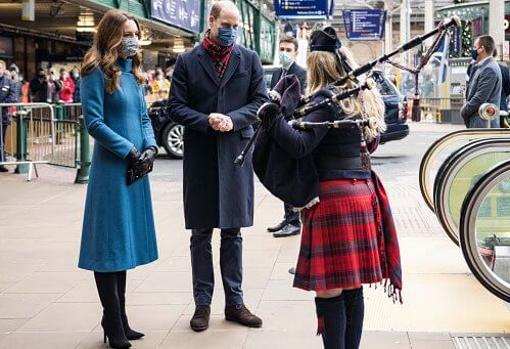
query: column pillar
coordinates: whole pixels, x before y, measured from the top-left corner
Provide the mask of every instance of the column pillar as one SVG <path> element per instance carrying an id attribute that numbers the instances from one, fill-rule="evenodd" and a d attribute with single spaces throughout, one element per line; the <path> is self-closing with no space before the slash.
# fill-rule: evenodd
<path id="1" fill-rule="evenodd" d="M 494 38 L 498 52 L 498 60 L 502 60 L 503 50 L 503 44 L 505 40 L 505 31 L 504 27 L 505 13 L 505 2 L 501 0 L 489 0 L 489 34 Z"/>
<path id="2" fill-rule="evenodd" d="M 432 31 L 434 28 L 434 1 L 432 0 L 425 0 L 424 3 L 424 32 L 426 33 Z"/>

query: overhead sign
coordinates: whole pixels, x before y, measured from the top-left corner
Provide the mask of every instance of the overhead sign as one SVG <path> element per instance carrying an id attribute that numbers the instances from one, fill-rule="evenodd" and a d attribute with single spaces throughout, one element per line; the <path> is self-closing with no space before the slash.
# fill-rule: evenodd
<path id="1" fill-rule="evenodd" d="M 198 33 L 200 30 L 201 6 L 201 0 L 151 0 L 151 17 L 171 25 L 176 26 L 189 31 Z"/>
<path id="2" fill-rule="evenodd" d="M 352 9 L 350 10 L 343 10 L 343 16 L 346 33 L 349 40 L 356 41 L 361 41 L 380 40 L 384 34 L 384 29 L 386 17 L 386 11 L 374 9 Z"/>
<path id="3" fill-rule="evenodd" d="M 274 0 L 274 6 L 277 17 L 284 18 L 322 18 L 326 17 L 329 13 L 329 6 L 328 0 Z"/>

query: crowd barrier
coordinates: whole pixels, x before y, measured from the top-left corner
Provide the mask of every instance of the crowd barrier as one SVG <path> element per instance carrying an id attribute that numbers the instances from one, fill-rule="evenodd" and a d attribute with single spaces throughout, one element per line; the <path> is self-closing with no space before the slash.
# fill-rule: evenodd
<path id="1" fill-rule="evenodd" d="M 90 139 L 81 114 L 81 104 L 77 103 L 67 104 L 27 103 L 0 103 L 0 109 L 7 108 L 12 120 L 9 125 L 1 125 L 0 129 L 7 126 L 5 140 L 0 132 L 0 142 L 5 141 L 5 154 L 0 154 L 0 165 L 16 165 L 15 173 L 27 173 L 27 180 L 31 181 L 33 169 L 38 178 L 37 164 L 44 163 L 64 167 L 77 168 L 76 183 L 83 183 L 88 181 L 88 169 L 90 165 Z"/>

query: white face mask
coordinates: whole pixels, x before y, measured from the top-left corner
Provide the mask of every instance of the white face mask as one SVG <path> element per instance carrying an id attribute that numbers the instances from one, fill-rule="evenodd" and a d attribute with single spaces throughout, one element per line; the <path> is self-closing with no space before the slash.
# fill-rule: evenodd
<path id="1" fill-rule="evenodd" d="M 279 59 L 284 69 L 288 69 L 292 64 L 294 61 L 293 57 L 289 54 L 290 53 L 280 51 L 279 54 Z"/>

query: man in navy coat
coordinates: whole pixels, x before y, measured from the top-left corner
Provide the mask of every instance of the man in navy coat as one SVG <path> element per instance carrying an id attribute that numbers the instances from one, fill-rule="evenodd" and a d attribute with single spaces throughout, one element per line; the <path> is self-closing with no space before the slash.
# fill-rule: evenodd
<path id="1" fill-rule="evenodd" d="M 253 226 L 253 172 L 250 156 L 243 167 L 234 164 L 235 159 L 254 133 L 252 126 L 256 121 L 256 111 L 267 99 L 261 63 L 257 54 L 235 43 L 239 19 L 237 7 L 231 1 L 218 1 L 212 7 L 209 16 L 209 28 L 202 43 L 190 51 L 178 57 L 173 75 L 168 108 L 173 120 L 185 126 L 184 141 L 184 207 L 186 228 L 191 230 L 191 256 L 193 279 L 193 291 L 196 308 L 190 323 L 192 330 L 202 331 L 208 328 L 211 302 L 214 286 L 211 240 L 213 228 L 221 228 L 220 264 L 226 302 L 225 319 L 252 327 L 262 327 L 262 320 L 251 313 L 244 305 L 242 287 L 242 239 L 239 228 Z"/>

